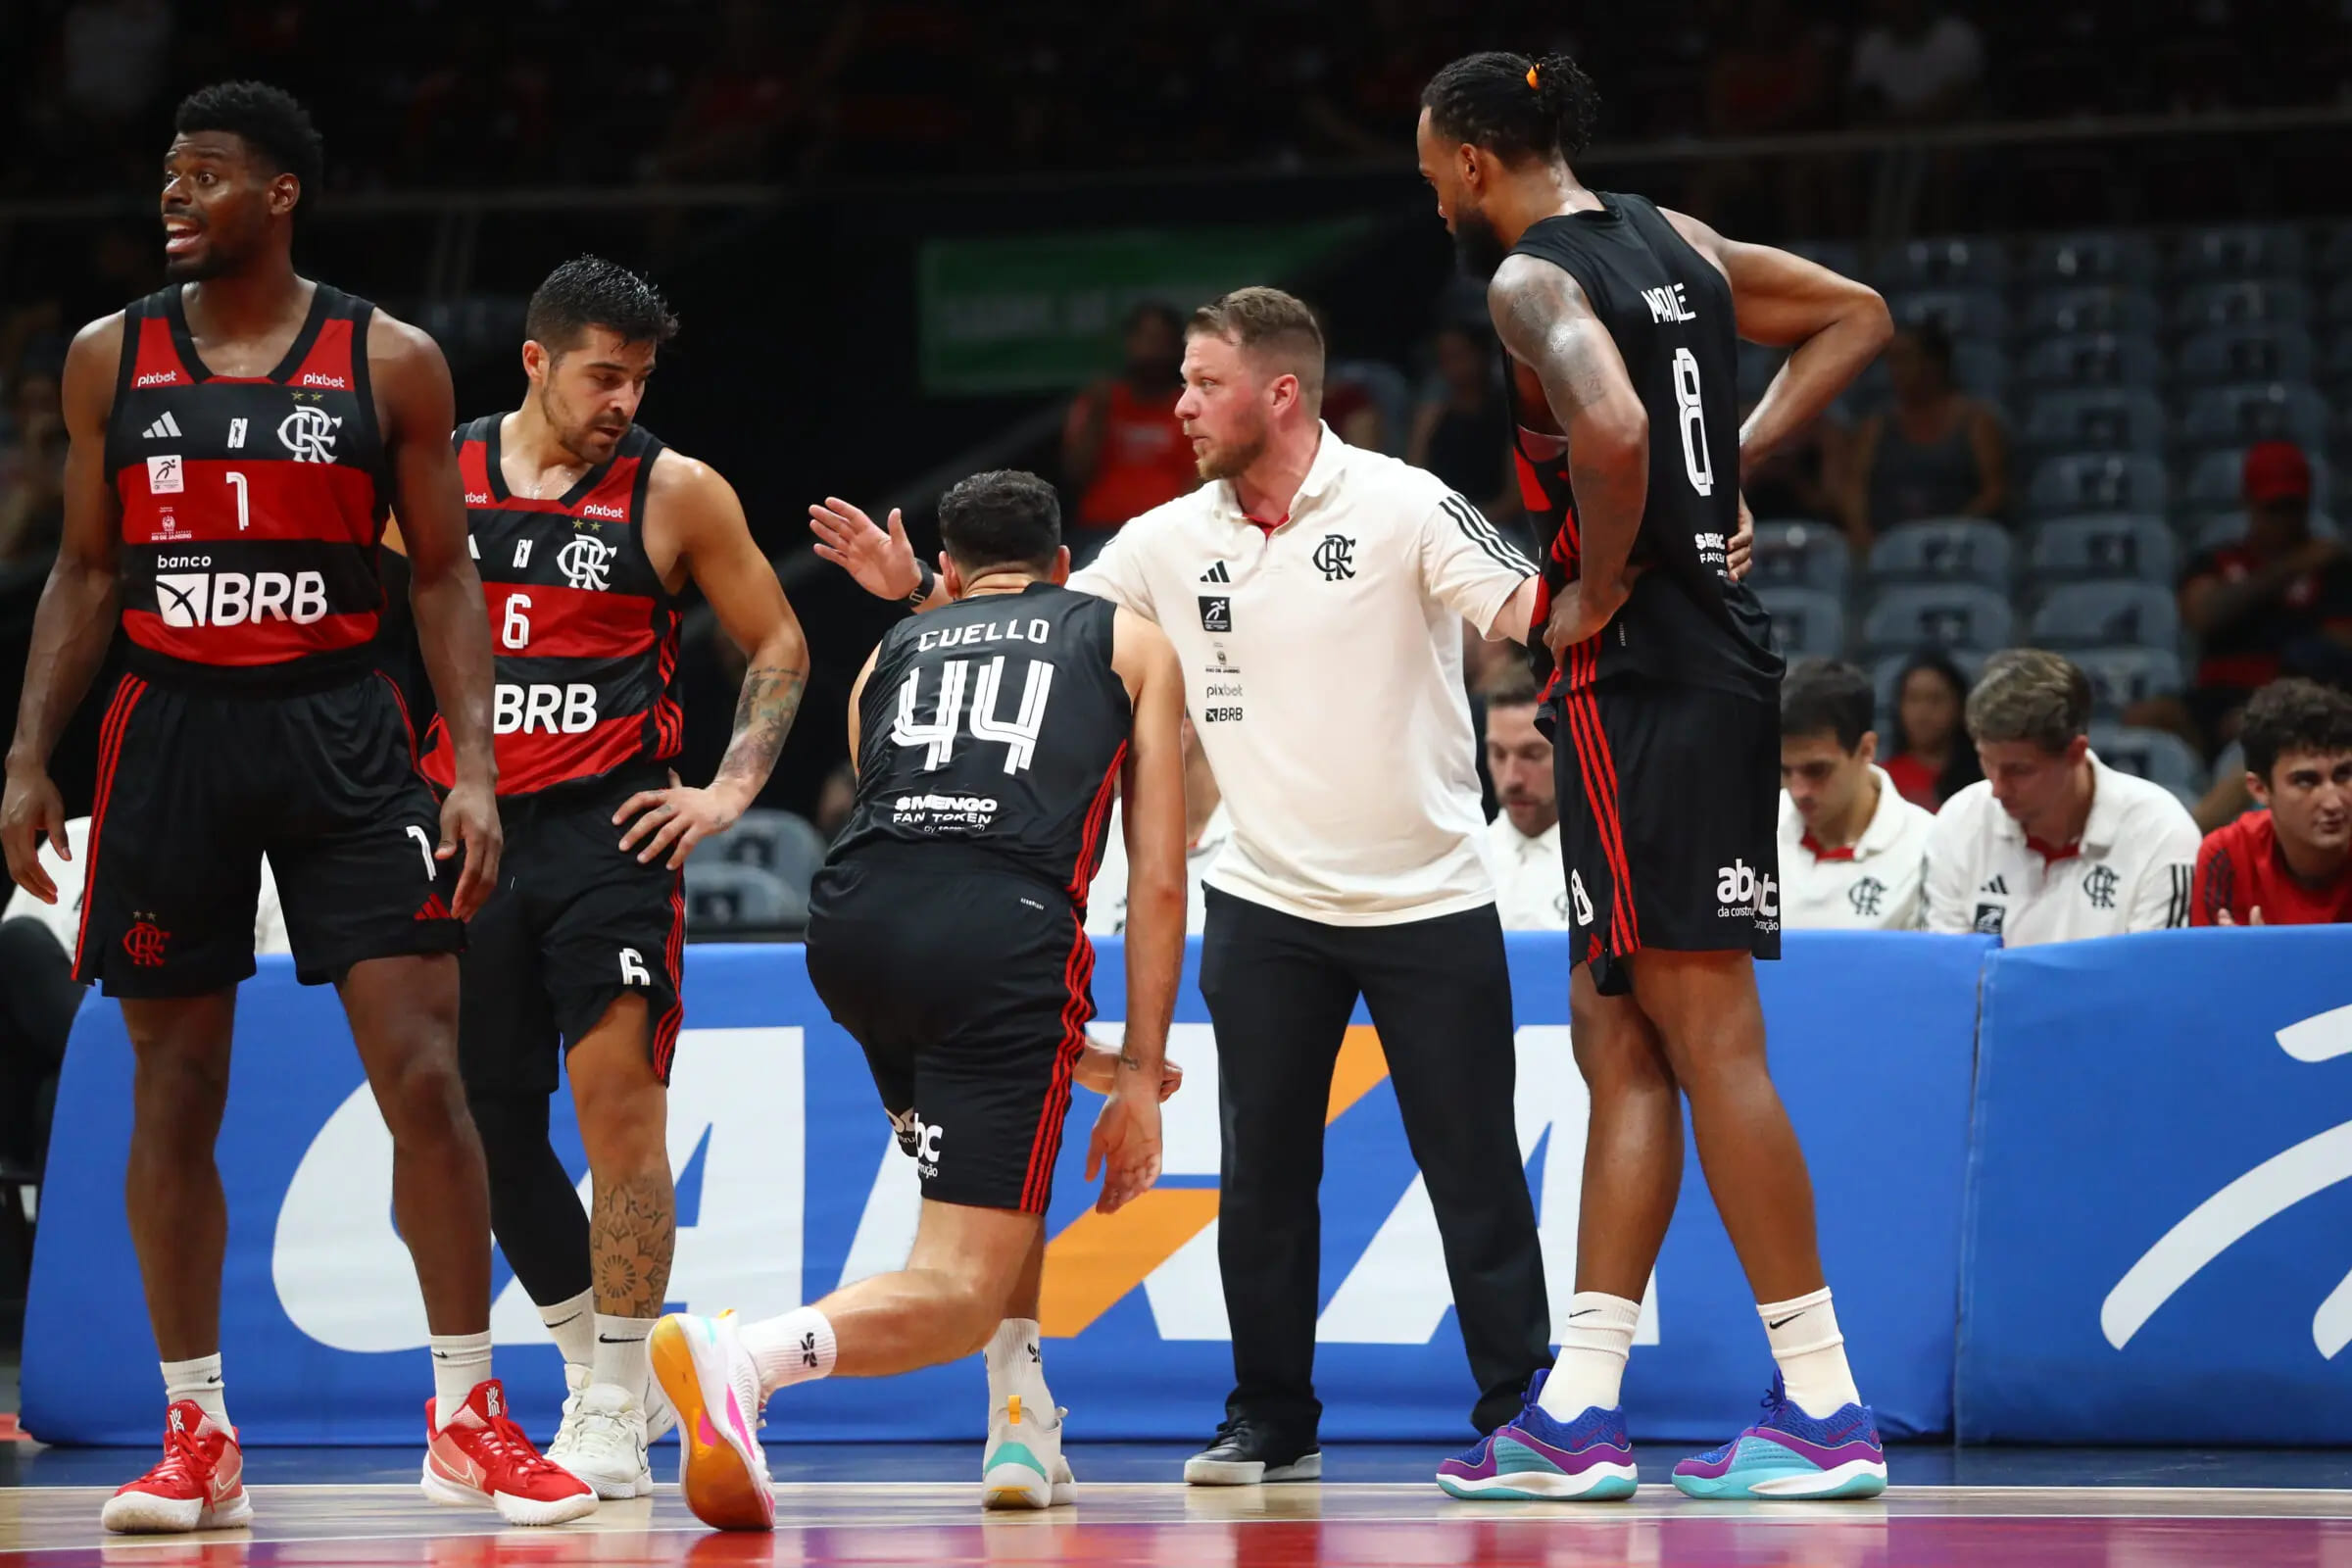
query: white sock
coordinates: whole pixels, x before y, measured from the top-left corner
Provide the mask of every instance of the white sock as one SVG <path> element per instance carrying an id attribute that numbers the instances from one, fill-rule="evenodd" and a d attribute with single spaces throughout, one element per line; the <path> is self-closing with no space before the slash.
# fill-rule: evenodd
<path id="1" fill-rule="evenodd" d="M 992 1414 L 1017 1396 L 1022 1401 L 1024 1417 L 1049 1427 L 1058 1418 L 1043 1374 L 1040 1325 L 1032 1319 L 1005 1319 L 1000 1325 L 984 1352 Z"/>
<path id="2" fill-rule="evenodd" d="M 1772 1352 L 1784 1378 L 1788 1397 L 1803 1411 L 1817 1417 L 1827 1417 L 1846 1405 L 1862 1402 L 1843 1350 L 1830 1291 L 1826 1288 L 1810 1295 L 1781 1302 L 1759 1304 L 1758 1311 L 1765 1324 Z"/>
<path id="3" fill-rule="evenodd" d="M 1540 1394 L 1539 1408 L 1558 1420 L 1570 1421 L 1589 1408 L 1614 1409 L 1620 1402 L 1622 1380 L 1640 1314 L 1640 1302 L 1597 1292 L 1579 1291 L 1571 1298 L 1566 1312 L 1558 1321 L 1559 1354 Z"/>
<path id="4" fill-rule="evenodd" d="M 593 1288 L 561 1302 L 539 1307 L 540 1315 L 567 1365 L 589 1367 L 595 1359 L 597 1330 Z"/>
<path id="5" fill-rule="evenodd" d="M 469 1335 L 433 1335 L 428 1338 L 434 1373 L 437 1426 L 446 1428 L 479 1385 L 491 1379 L 492 1335 L 488 1329 Z"/>
<path id="6" fill-rule="evenodd" d="M 211 1355 L 177 1362 L 160 1362 L 168 1403 L 185 1400 L 196 1403 L 216 1425 L 226 1431 L 233 1430 L 226 1411 L 221 1356 L 217 1352 Z"/>
<path id="7" fill-rule="evenodd" d="M 622 1317 L 598 1313 L 594 1315 L 595 1341 L 592 1382 L 622 1388 L 643 1407 L 646 1388 L 651 1376 L 648 1340 L 659 1319 Z"/>
<path id="8" fill-rule="evenodd" d="M 814 1307 L 803 1306 L 781 1315 L 745 1326 L 739 1331 L 741 1342 L 753 1357 L 759 1371 L 762 1396 L 783 1387 L 829 1376 L 837 1359 L 833 1325 Z"/>

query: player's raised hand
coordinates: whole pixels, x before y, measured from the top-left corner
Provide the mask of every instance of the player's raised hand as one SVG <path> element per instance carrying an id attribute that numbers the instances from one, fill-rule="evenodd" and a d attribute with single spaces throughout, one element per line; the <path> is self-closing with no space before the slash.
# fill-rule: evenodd
<path id="1" fill-rule="evenodd" d="M 680 870 L 698 843 L 728 830 L 741 816 L 742 808 L 731 796 L 714 789 L 686 788 L 673 768 L 668 774 L 668 789 L 641 791 L 624 803 L 612 818 L 615 826 L 637 817 L 618 843 L 623 853 L 636 849 L 640 840 L 646 840 L 636 858 L 644 864 L 666 853 L 668 870 Z"/>
<path id="2" fill-rule="evenodd" d="M 901 510 L 891 510 L 886 530 L 876 525 L 864 511 L 842 499 L 830 497 L 809 507 L 811 532 L 816 537 L 815 554 L 848 571 L 860 586 L 880 598 L 903 600 L 911 595 L 921 580 L 913 550 L 905 530 Z"/>
<path id="3" fill-rule="evenodd" d="M 1743 580 L 1751 567 L 1755 526 L 1752 513 L 1742 491 L 1739 493 L 1737 530 L 1727 546 L 1727 571 L 1734 581 Z"/>
<path id="4" fill-rule="evenodd" d="M 459 782 L 449 793 L 442 805 L 440 842 L 435 851 L 435 859 L 446 861 L 463 852 L 462 871 L 450 907 L 454 916 L 462 920 L 471 919 L 495 889 L 503 846 L 503 828 L 493 787 L 477 782 Z"/>
<path id="5" fill-rule="evenodd" d="M 1105 1102 L 1092 1132 L 1084 1177 L 1091 1182 L 1100 1170 L 1103 1182 L 1095 1209 L 1109 1215 L 1154 1186 L 1161 1167 L 1161 1125 L 1158 1100 L 1151 1096 L 1114 1092 Z"/>
<path id="6" fill-rule="evenodd" d="M 56 904 L 58 896 L 55 884 L 40 862 L 38 850 L 44 838 L 62 858 L 72 859 L 62 798 L 45 769 L 8 769 L 4 799 L 0 799 L 0 845 L 4 845 L 8 869 L 12 880 L 45 904 Z"/>
<path id="7" fill-rule="evenodd" d="M 1080 1086 L 1106 1097 L 1113 1093 L 1117 1082 L 1119 1054 L 1115 1051 L 1090 1045 L 1082 1054 L 1073 1071 L 1073 1081 Z M 1183 1081 L 1183 1069 L 1172 1059 L 1163 1059 L 1159 1099 L 1162 1103 L 1180 1089 Z"/>

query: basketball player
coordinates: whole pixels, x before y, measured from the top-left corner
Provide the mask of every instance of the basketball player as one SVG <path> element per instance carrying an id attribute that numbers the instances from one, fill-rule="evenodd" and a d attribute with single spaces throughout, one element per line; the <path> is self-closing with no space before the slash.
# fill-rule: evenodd
<path id="1" fill-rule="evenodd" d="M 42 837 L 63 850 L 64 814 L 47 759 L 121 626 L 130 649 L 103 726 L 75 975 L 119 999 L 136 1058 L 126 1203 L 169 1399 L 163 1462 L 105 1505 L 108 1529 L 173 1532 L 244 1523 L 251 1515 L 218 1350 L 225 1204 L 213 1151 L 226 1098 L 236 985 L 252 973 L 257 886 L 265 852 L 274 872 L 300 979 L 336 985 L 394 1148 L 394 1217 L 414 1256 L 430 1330 L 434 1384 L 423 1489 L 435 1501 L 494 1503 L 509 1524 L 557 1524 L 594 1509 L 594 1492 L 541 1457 L 510 1419 L 491 1370 L 489 1213 L 481 1148 L 464 1102 L 456 1047 L 463 926 L 496 884 L 501 842 L 491 732 L 490 650 L 450 451 L 452 385 L 442 357 L 426 335 L 292 268 L 289 252 L 298 206 L 320 178 L 321 143 L 305 110 L 276 87 L 232 81 L 182 101 L 162 172 L 168 287 L 81 329 L 69 355 L 64 390 L 71 440 L 64 542 L 38 610 L 0 821 L 11 875 L 45 901 L 55 897 L 34 853 Z M 453 786 L 436 812 L 395 687 L 374 670 L 372 647 L 383 599 L 375 555 L 388 504 L 408 521 L 415 613 L 456 759 Z"/>
<path id="2" fill-rule="evenodd" d="M 812 890 L 808 974 L 833 1016 L 860 1042 L 904 1148 L 916 1159 L 924 1200 L 907 1267 L 852 1284 L 812 1305 L 739 1329 L 730 1318 L 664 1317 L 653 1334 L 653 1368 L 679 1414 L 685 1498 L 715 1528 L 770 1528 L 773 1507 L 757 1432 L 764 1399 L 778 1388 L 829 1375 L 887 1376 L 988 1350 L 992 1417 L 983 1487 L 991 1506 L 1042 1507 L 1070 1498 L 1058 1418 L 1033 1356 L 1046 1211 L 1072 1082 L 1093 1009 L 1085 906 L 1116 785 L 1123 795 L 1129 872 L 1126 1042 L 1088 1153 L 1087 1178 L 1105 1172 L 1098 1209 L 1110 1213 L 1151 1187 L 1159 1173 L 1163 1053 L 1184 948 L 1186 822 L 1181 746 L 1182 675 L 1170 641 L 1145 617 L 1063 586 L 1070 570 L 1054 488 L 1031 474 L 996 471 L 961 481 L 940 503 L 949 606 L 894 626 L 859 674 L 851 705 L 851 749 L 860 775 L 856 810 Z M 1004 1358 L 994 1343 L 1026 1328 L 1029 1353 Z"/>
<path id="3" fill-rule="evenodd" d="M 1451 63 L 1426 88 L 1417 135 L 1420 168 L 1469 267 L 1490 282 L 1492 318 L 1510 355 L 1521 485 L 1547 550 L 1540 620 L 1552 665 L 1544 710 L 1558 759 L 1562 846 L 1582 964 L 1571 979 L 1574 1051 L 1592 1096 L 1574 1298 L 1559 1317 L 1562 1351 L 1519 1418 L 1440 1471 L 1444 1488 L 1463 1496 L 1628 1497 L 1635 1484 L 1618 1393 L 1640 1308 L 1680 1187 L 1685 1095 L 1709 1186 L 1752 1286 L 1779 1369 L 1764 1420 L 1719 1450 L 1677 1466 L 1677 1487 L 1699 1497 L 1873 1496 L 1886 1482 L 1874 1417 L 1855 1391 L 1818 1256 L 1807 1168 L 1768 1074 L 1753 960 L 1777 956 L 1778 658 L 1756 597 L 1736 579 L 1726 547 L 1740 524 L 1740 472 L 1823 410 L 1888 338 L 1888 314 L 1873 291 L 1781 251 L 1737 243 L 1638 197 L 1590 191 L 1573 173 L 1597 99 L 1570 59 L 1481 53 Z M 1794 350 L 1742 429 L 1736 421 L 1735 357 L 1740 337 Z"/>
<path id="4" fill-rule="evenodd" d="M 497 659 L 494 713 L 507 876 L 471 923 L 461 984 L 461 1065 L 488 1162 L 494 1232 L 564 1354 L 569 1396 L 549 1456 L 611 1499 L 650 1495 L 649 1422 L 647 1338 L 662 1308 L 674 1250 L 675 1207 L 666 1139 L 666 1085 L 681 1024 L 682 864 L 698 842 L 732 825 L 764 786 L 799 706 L 808 667 L 804 635 L 728 482 L 633 422 L 660 347 L 677 328 L 663 298 L 640 276 L 593 256 L 559 266 L 531 297 L 521 357 L 529 392 L 518 410 L 474 420 L 455 435 L 473 555 L 483 575 Z M 749 659 L 731 744 L 709 788 L 682 787 L 664 765 L 681 748 L 676 605 L 691 581 Z M 562 1056 L 595 1185 L 591 1219 L 549 1140 L 549 1102 Z M 430 729 L 422 766 L 438 788 L 455 788 L 459 754 L 445 725 Z"/>

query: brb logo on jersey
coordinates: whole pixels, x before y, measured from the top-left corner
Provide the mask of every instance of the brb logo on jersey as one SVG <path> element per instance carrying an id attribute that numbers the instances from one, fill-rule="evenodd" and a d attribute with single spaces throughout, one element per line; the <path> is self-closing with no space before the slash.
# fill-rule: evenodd
<path id="1" fill-rule="evenodd" d="M 582 534 L 576 536 L 558 552 L 557 563 L 572 589 L 584 591 L 605 591 L 608 587 L 609 561 L 616 553 L 614 548 L 592 536 Z"/>
<path id="2" fill-rule="evenodd" d="M 334 462 L 336 434 L 342 419 L 314 405 L 301 405 L 280 421 L 276 430 L 277 437 L 296 463 L 329 464 Z"/>
<path id="3" fill-rule="evenodd" d="M 182 629 L 233 626 L 272 618 L 307 625 L 322 619 L 328 612 L 323 577 L 319 571 L 247 573 L 200 570 L 159 571 L 156 576 L 157 611 L 166 626 Z M 210 555 L 160 557 L 159 566 L 203 567 L 211 565 Z"/>

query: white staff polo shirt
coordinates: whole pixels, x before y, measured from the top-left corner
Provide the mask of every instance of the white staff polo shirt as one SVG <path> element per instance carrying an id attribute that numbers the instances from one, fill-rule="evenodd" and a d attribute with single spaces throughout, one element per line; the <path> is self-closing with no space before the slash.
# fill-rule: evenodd
<path id="1" fill-rule="evenodd" d="M 1917 930 L 1921 924 L 1926 857 L 1936 816 L 1905 799 L 1885 771 L 1872 766 L 1879 793 L 1877 808 L 1856 844 L 1825 854 L 1807 846 L 1804 822 L 1785 789 L 1781 797 L 1778 830 L 1783 929 Z"/>
<path id="2" fill-rule="evenodd" d="M 2108 767 L 2092 754 L 2093 800 L 2081 844 L 2052 857 L 2034 844 L 1993 798 L 1989 782 L 1973 783 L 1952 797 L 1938 813 L 1930 841 L 1927 885 L 1927 924 L 1930 931 L 1995 934 L 2012 947 L 2186 926 L 2200 835 L 2187 809 L 2166 788 Z"/>
<path id="3" fill-rule="evenodd" d="M 1232 836 L 1203 878 L 1208 887 L 1310 920 L 1337 925 L 1378 925 L 1432 918 L 1494 903 L 1495 893 L 1478 845 L 1485 830 L 1462 663 L 1461 621 L 1487 634 L 1535 565 L 1471 506 L 1433 475 L 1381 454 L 1348 446 L 1327 428 L 1289 515 L 1267 529 L 1245 515 L 1228 481 L 1214 482 L 1132 519 L 1069 585 L 1153 618 L 1170 638 L 1186 670 L 1188 707 L 1232 822 Z"/>

